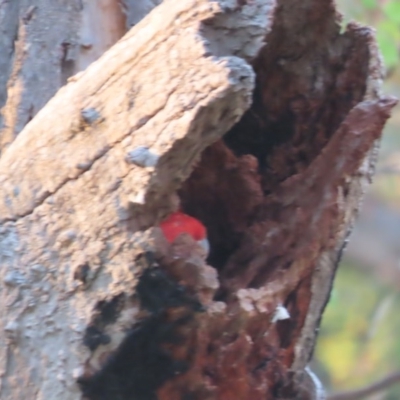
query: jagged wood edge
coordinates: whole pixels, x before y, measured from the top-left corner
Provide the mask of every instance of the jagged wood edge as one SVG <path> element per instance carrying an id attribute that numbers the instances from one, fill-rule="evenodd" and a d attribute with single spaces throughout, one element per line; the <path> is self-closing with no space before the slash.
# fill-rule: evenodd
<path id="1" fill-rule="evenodd" d="M 336 243 L 333 248 L 321 254 L 313 274 L 311 291 L 312 296 L 302 332 L 296 344 L 295 351 L 295 357 L 291 368 L 296 373 L 304 370 L 311 358 L 314 350 L 322 316 L 330 297 L 335 275 L 361 207 L 363 197 L 368 186 L 371 182 L 375 171 L 381 138 L 379 138 L 373 144 L 356 174 L 347 178 L 345 183 L 348 194 L 343 200 L 341 211 L 343 216 L 343 221 L 336 234 Z M 368 79 L 366 92 L 363 101 L 382 99 L 381 89 L 384 70 L 381 55 L 377 46 L 373 32 L 367 28 L 362 28 L 367 32 L 370 54 Z M 361 29 L 360 25 L 352 22 L 347 29 Z M 344 186 L 338 189 L 344 192 Z"/>

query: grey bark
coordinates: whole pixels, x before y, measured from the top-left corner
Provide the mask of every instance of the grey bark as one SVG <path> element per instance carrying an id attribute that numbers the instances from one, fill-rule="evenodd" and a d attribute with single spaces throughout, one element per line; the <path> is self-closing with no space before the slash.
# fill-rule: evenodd
<path id="1" fill-rule="evenodd" d="M 0 87 L 2 95 L 2 116 L 0 148 L 4 149 L 13 141 L 15 137 L 46 102 L 50 99 L 63 83 L 63 74 L 67 73 L 71 47 L 77 46 L 78 40 L 78 34 L 80 1 L 57 2 L 45 0 L 33 2 L 20 0 L 22 1 L 7 1 L 2 3 L 3 15 L 8 32 L 3 36 L 6 47 L 2 53 L 0 67 L 1 76 L 7 78 L 7 95 L 4 99 L 4 86 Z"/>
<path id="2" fill-rule="evenodd" d="M 31 8 L 23 2 L 1 3 L 9 15 L 5 52 L 12 50 L 11 35 L 18 31 L 14 57 L 0 59 L 8 87 L 2 112 L 0 175 L 0 329 L 0 399 L 78 399 L 84 394 L 88 399 L 229 399 L 322 398 L 323 392 L 306 368 L 312 353 L 322 312 L 328 299 L 338 260 L 359 208 L 360 199 L 373 173 L 380 133 L 395 101 L 380 94 L 382 67 L 371 32 L 353 24 L 341 35 L 331 1 L 254 0 L 250 1 L 168 0 L 140 20 L 157 2 L 104 1 L 113 16 L 109 18 L 91 2 L 39 2 Z M 183 206 L 207 225 L 212 247 L 208 265 L 189 237 L 169 247 L 157 227 L 160 220 L 175 209 L 178 195 Z M 291 312 L 289 321 L 280 321 L 275 312 L 284 305 Z M 133 29 L 91 65 L 130 25 Z M 268 140 L 252 148 L 258 129 Z M 229 238 L 235 241 L 225 259 L 220 257 Z M 105 20 L 108 25 L 103 36 L 94 22 Z M 269 150 L 262 157 L 255 156 L 263 145 Z M 294 134 L 286 136 L 292 117 Z M 138 148 L 148 159 L 137 160 Z"/>
<path id="3" fill-rule="evenodd" d="M 1 232 L 0 251 L 2 286 L 0 293 L 2 332 L 0 350 L 2 384 L 0 394 L 1 399 L 76 399 L 80 394 L 75 380 L 83 371 L 85 365 L 98 362 L 82 343 L 83 335 L 97 304 L 122 293 L 133 293 L 139 271 L 134 262 L 136 253 L 152 246 L 147 229 L 173 208 L 168 198 L 188 175 L 203 149 L 225 133 L 249 107 L 255 74 L 247 61 L 255 57 L 263 42 L 269 20 L 264 17 L 272 8 L 269 2 L 257 1 L 242 15 L 227 1 L 216 2 L 172 2 L 159 9 L 138 25 L 99 60 L 78 76 L 72 78 L 24 129 L 0 159 L 1 203 L 0 210 Z M 129 151 L 144 145 L 160 156 L 155 168 L 142 168 L 126 163 L 125 158 Z M 207 26 L 207 40 L 200 34 L 198 21 L 215 18 L 215 22 Z M 83 289 L 76 272 L 86 265 L 91 267 Z M 225 30 L 234 32 L 238 39 L 232 42 L 225 41 Z M 135 321 L 135 303 L 125 312 Z M 122 339 L 117 334 L 110 347 L 115 348 Z M 28 102 L 36 95 L 28 85 Z M 221 55 L 214 52 L 217 42 Z M 40 65 L 33 63 L 33 71 Z"/>

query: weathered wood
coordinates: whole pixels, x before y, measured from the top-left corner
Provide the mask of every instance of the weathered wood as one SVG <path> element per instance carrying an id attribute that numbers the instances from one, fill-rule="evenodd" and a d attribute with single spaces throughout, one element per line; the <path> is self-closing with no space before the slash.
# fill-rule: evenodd
<path id="1" fill-rule="evenodd" d="M 312 354 L 321 315 L 328 298 L 340 254 L 357 213 L 362 193 L 372 175 L 380 133 L 395 101 L 380 94 L 381 67 L 372 32 L 353 23 L 341 34 L 339 19 L 331 0 L 232 1 L 168 0 L 151 13 L 87 70 L 74 77 L 29 123 L 0 159 L 0 275 L 4 283 L 0 293 L 0 326 L 7 334 L 0 338 L 2 381 L 0 398 L 75 399 L 80 396 L 77 384 L 88 399 L 276 399 L 323 399 L 323 390 L 306 366 Z M 206 225 L 212 249 L 206 264 L 193 241 L 185 236 L 169 247 L 155 226 L 175 208 L 178 196 L 184 211 L 200 219 Z M 151 158 L 138 160 L 147 150 Z M 127 10 L 127 24 L 134 17 Z"/>
<path id="2" fill-rule="evenodd" d="M 229 305 L 239 296 L 239 302 L 258 304 L 270 310 L 280 303 L 288 308 L 291 318 L 275 326 L 261 326 L 266 319 L 256 310 L 258 332 L 264 332 L 257 341 L 252 337 L 252 350 L 265 360 L 263 378 L 256 378 L 249 367 L 246 381 L 253 381 L 249 398 L 262 398 L 266 378 L 270 388 L 269 397 L 295 398 L 304 382 L 310 381 L 303 371 L 312 354 L 322 313 L 328 299 L 340 255 L 357 213 L 362 195 L 371 178 L 376 158 L 377 140 L 396 100 L 383 97 L 380 92 L 382 68 L 373 35 L 369 29 L 351 23 L 341 35 L 338 17 L 331 2 L 310 1 L 299 3 L 295 1 L 283 1 L 278 4 L 273 27 L 266 40 L 267 44 L 255 61 L 257 81 L 252 107 L 224 138 L 225 145 L 218 144 L 205 151 L 199 167 L 184 185 L 181 194 L 186 209 L 206 223 L 212 245 L 209 263 L 220 270 L 221 298 Z M 255 381 L 261 386 L 258 393 Z"/>
<path id="3" fill-rule="evenodd" d="M 1 36 L 0 45 L 0 107 L 5 107 L 0 110 L 0 154 L 5 151 L 18 134 L 25 126 L 67 80 L 71 76 L 84 69 L 98 58 L 126 33 L 127 29 L 141 20 L 160 1 L 142 0 L 129 1 L 115 0 L 80 0 L 58 1 L 38 0 L 26 1 L 15 0 L 0 2 L 0 15 Z"/>
<path id="4" fill-rule="evenodd" d="M 4 30 L 1 35 L 3 44 L 1 48 L 0 63 L 0 106 L 4 106 L 1 113 L 2 119 L 0 126 L 0 151 L 5 150 L 23 128 L 54 94 L 63 83 L 64 76 L 68 76 L 73 49 L 77 47 L 79 42 L 79 13 L 81 5 L 80 0 L 73 0 L 66 2 L 47 0 L 26 1 L 20 0 L 2 2 L 0 9 L 1 26 Z M 5 95 L 4 82 L 7 82 L 7 95 Z"/>
<path id="5" fill-rule="evenodd" d="M 152 250 L 152 242 L 145 231 L 174 207 L 170 197 L 188 176 L 203 150 L 229 130 L 250 105 L 255 75 L 249 63 L 258 53 L 270 23 L 269 15 L 273 10 L 273 1 L 256 1 L 242 9 L 233 2 L 224 0 L 219 2 L 199 1 L 167 2 L 140 23 L 99 60 L 61 89 L 24 129 L 0 159 L 1 198 L 0 203 L 1 239 L 0 243 L 1 276 L 4 284 L 0 293 L 1 329 L 8 334 L 0 339 L 2 382 L 0 397 L 6 399 L 76 399 L 78 395 L 77 377 L 93 369 L 102 353 L 116 348 L 123 338 L 125 328 L 131 328 L 151 311 L 140 296 L 132 297 L 143 267 L 134 258 L 146 248 Z M 139 146 L 146 146 L 160 157 L 155 167 L 145 168 L 126 163 L 126 154 Z M 165 379 L 162 372 L 147 371 L 157 377 L 142 389 L 140 379 L 136 378 L 132 395 L 140 398 L 142 391 L 150 396 Z M 113 314 L 118 314 L 117 325 L 103 319 L 103 305 Z M 99 335 L 96 331 L 107 326 L 113 331 Z M 87 392 L 99 397 L 91 386 Z"/>

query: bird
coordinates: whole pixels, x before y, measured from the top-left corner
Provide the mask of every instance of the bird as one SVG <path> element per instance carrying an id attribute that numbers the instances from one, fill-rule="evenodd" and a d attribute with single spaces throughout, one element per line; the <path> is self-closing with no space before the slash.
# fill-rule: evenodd
<path id="1" fill-rule="evenodd" d="M 209 242 L 207 236 L 207 230 L 203 223 L 199 220 L 185 213 L 180 210 L 172 213 L 165 219 L 160 223 L 160 227 L 167 241 L 172 244 L 180 235 L 185 233 L 188 234 L 203 248 L 207 255 L 209 254 L 210 248 Z"/>

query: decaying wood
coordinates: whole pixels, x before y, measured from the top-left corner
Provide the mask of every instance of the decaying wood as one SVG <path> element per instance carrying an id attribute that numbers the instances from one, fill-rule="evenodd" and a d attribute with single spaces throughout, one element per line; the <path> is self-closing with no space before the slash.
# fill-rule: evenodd
<path id="1" fill-rule="evenodd" d="M 0 254 L 2 286 L 0 292 L 0 327 L 1 399 L 77 399 L 82 391 L 87 399 L 219 399 L 321 399 L 323 394 L 306 366 L 312 354 L 321 315 L 328 297 L 340 253 L 356 215 L 362 193 L 372 174 L 379 137 L 395 101 L 380 94 L 381 67 L 371 31 L 352 23 L 343 34 L 332 1 L 258 0 L 238 2 L 231 0 L 166 0 L 97 61 L 67 83 L 30 122 L 0 158 Z M 191 239 L 185 236 L 171 248 L 161 236 L 156 224 L 176 207 L 176 193 L 184 211 L 200 219 L 207 228 L 212 250 L 206 262 Z M 129 162 L 128 153 L 141 147 L 147 148 L 156 165 L 140 166 Z M 276 308 L 285 307 L 291 318 L 277 321 Z"/>

